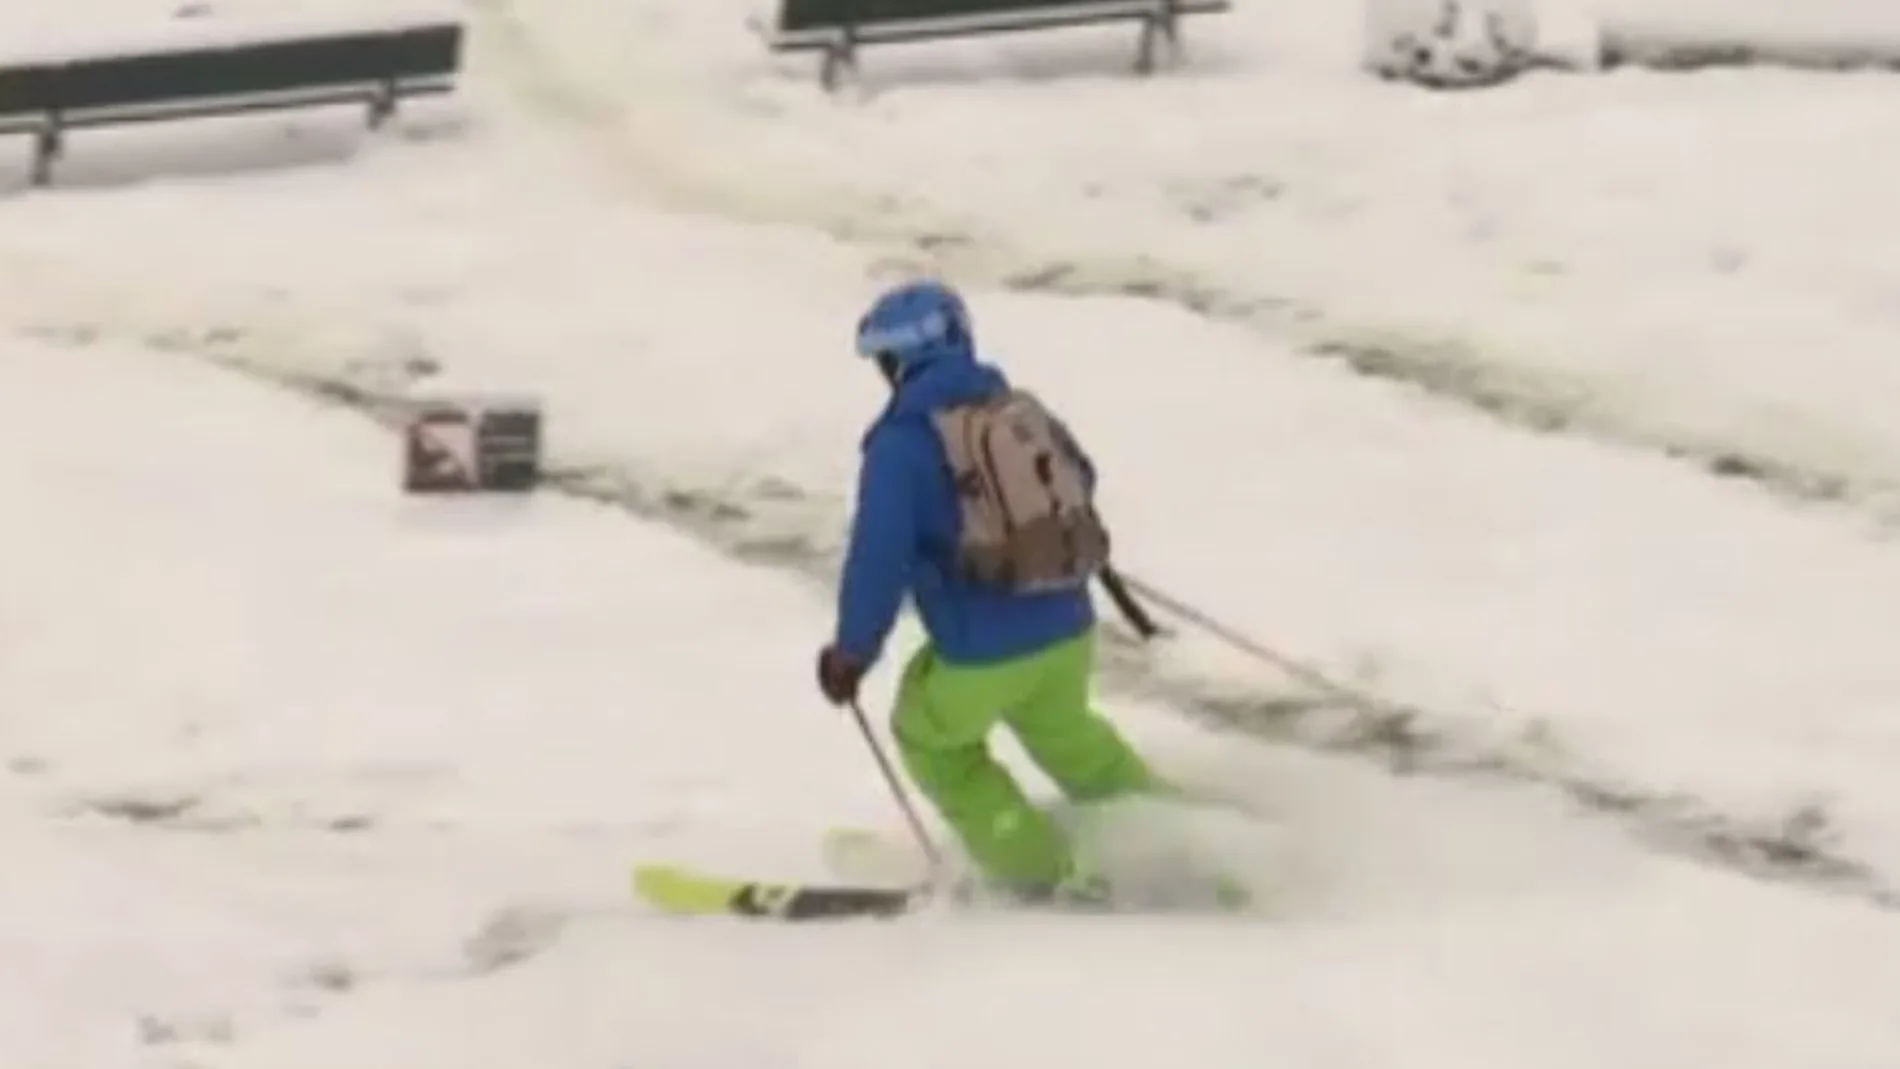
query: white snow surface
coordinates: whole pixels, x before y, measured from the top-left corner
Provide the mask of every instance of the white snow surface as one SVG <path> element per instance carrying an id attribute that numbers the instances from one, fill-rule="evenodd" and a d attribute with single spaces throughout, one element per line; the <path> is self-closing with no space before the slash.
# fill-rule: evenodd
<path id="1" fill-rule="evenodd" d="M 1151 82 L 1127 76 L 1132 28 L 866 50 L 860 89 L 834 101 L 817 89 L 810 56 L 768 60 L 742 20 L 749 3 L 573 5 L 565 0 L 507 0 L 496 68 L 557 112 L 605 137 L 629 179 L 668 203 L 915 244 L 969 277 L 1079 291 L 1164 290 L 1230 309 L 1302 346 L 1380 347 L 1419 378 L 1472 380 L 1534 412 L 1559 416 L 1620 439 L 1711 454 L 1735 453 L 1827 481 L 1895 516 L 1900 440 L 1885 402 L 1900 386 L 1894 360 L 1900 260 L 1880 235 L 1900 228 L 1895 157 L 1866 149 L 1895 136 L 1897 83 L 1888 77 L 1751 70 L 1684 76 L 1631 71 L 1602 79 L 1545 73 L 1490 93 L 1435 95 L 1362 77 L 1359 4 L 1312 0 L 1243 3 L 1232 15 L 1189 20 L 1187 68 Z M 1893 5 L 1878 0 L 1812 5 L 1763 0 L 1732 7 L 1735 32 L 1876 37 L 1893 26 Z M 1727 31 L 1707 3 L 1545 4 L 1554 49 L 1581 50 L 1632 12 Z"/>
<path id="2" fill-rule="evenodd" d="M 2 467 L 13 569 L 0 571 L 0 691 L 11 876 L 0 889 L 0 1062 L 25 1066 L 1015 1065 L 1680 1066 L 1879 1068 L 1900 1062 L 1900 934 L 1865 905 L 1671 861 L 1533 791 L 1407 779 L 1206 732 L 1159 708 L 1112 706 L 1160 762 L 1273 814 L 1236 830 L 1276 898 L 1269 922 L 946 917 L 818 932 L 656 921 L 625 900 L 627 864 L 655 855 L 801 877 L 824 826 L 890 817 L 855 735 L 808 697 L 809 657 L 829 626 L 825 598 L 775 567 L 742 567 L 681 535 L 561 498 L 452 505 L 398 499 L 393 442 L 369 423 L 190 358 L 393 390 L 468 388 L 534 392 L 548 404 L 556 461 L 746 510 L 745 540 L 833 548 L 877 382 L 848 355 L 849 327 L 878 280 L 929 257 L 906 242 L 924 232 L 973 235 L 952 258 L 997 360 L 1061 404 L 1100 457 L 1127 567 L 1278 649 L 1501 737 L 1529 736 L 1591 774 L 1760 820 L 1823 806 L 1843 851 L 1899 878 L 1899 558 L 1878 526 L 1900 451 L 1882 402 L 1893 386 L 1892 258 L 1873 236 L 1892 218 L 1884 79 L 1806 74 L 1542 76 L 1478 96 L 1444 98 L 1356 81 L 1343 6 L 1288 0 L 1189 27 L 1195 69 L 1140 85 L 1119 74 L 1126 33 L 870 51 L 875 96 L 821 101 L 802 64 L 764 60 L 734 5 L 485 4 L 463 120 L 424 116 L 404 144 L 366 146 L 345 113 L 77 135 L 62 191 L 0 199 L 0 424 L 24 462 Z M 1299 354 L 1303 346 L 1369 335 L 1458 340 L 1433 352 L 1575 402 L 1591 434 L 1535 434 Z M 1694 440 L 1846 479 L 1848 502 L 1805 507 L 1660 457 L 1652 445 Z M 998 290 L 1052 264 L 1081 292 L 1154 277 L 1278 301 L 1244 322 L 1210 322 L 1163 301 Z M 1173 655 L 1194 670 L 1272 691 L 1283 680 L 1190 643 Z"/>
<path id="3" fill-rule="evenodd" d="M 0 419 L 35 455 L 0 476 L 13 516 L 3 594 L 9 871 L 0 891 L 0 1060 L 16 1066 L 453 1067 L 676 1065 L 906 1066 L 1096 1064 L 1492 1065 L 1874 1069 L 1900 1050 L 1890 994 L 1900 983 L 1900 934 L 1882 913 L 1796 888 L 1752 882 L 1644 852 L 1608 828 L 1509 792 L 1413 781 L 1200 733 L 1163 710 L 1113 709 L 1163 767 L 1251 800 L 1275 819 L 1221 831 L 1273 895 L 1274 916 L 1256 920 L 925 915 L 913 922 L 800 930 L 649 918 L 625 901 L 626 865 L 657 856 L 793 877 L 818 875 L 808 846 L 834 822 L 885 823 L 888 803 L 851 730 L 796 693 L 825 605 L 776 570 L 740 567 L 679 535 L 562 498 L 452 504 L 404 502 L 391 486 L 388 439 L 363 420 L 162 352 L 110 343 L 59 347 L 15 337 L 0 348 Z"/>

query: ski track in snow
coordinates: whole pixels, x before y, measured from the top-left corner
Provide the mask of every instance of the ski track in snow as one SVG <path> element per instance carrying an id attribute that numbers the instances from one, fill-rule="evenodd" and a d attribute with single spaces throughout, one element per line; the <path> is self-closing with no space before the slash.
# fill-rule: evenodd
<path id="1" fill-rule="evenodd" d="M 48 567 L 9 580 L 0 635 L 29 638 L 0 672 L 0 708 L 35 710 L 10 725 L 7 793 L 25 878 L 7 889 L 0 1053 L 19 1064 L 518 1065 L 556 1051 L 575 1063 L 1044 1063 L 1058 1051 L 1100 1062 L 1409 1064 L 1886 1066 L 1900 1042 L 1884 1006 L 1896 950 L 1880 914 L 1643 855 L 1535 793 L 1386 776 L 1310 755 L 1243 747 L 1138 704 L 1144 695 L 1310 746 L 1350 749 L 1422 771 L 1496 771 L 1550 783 L 1688 851 L 1889 901 L 1900 858 L 1886 716 L 1900 692 L 1880 636 L 1894 631 L 1900 572 L 1851 511 L 1788 508 L 1623 450 L 1503 428 L 1310 363 L 1279 343 L 1138 301 L 979 293 L 979 321 L 1010 367 L 1074 407 L 1106 461 L 1138 572 L 1347 679 L 1419 707 L 1417 717 L 1348 718 L 1195 641 L 1113 656 L 1132 725 L 1169 761 L 1277 818 L 1260 874 L 1281 884 L 1281 922 L 1253 936 L 1168 923 L 1041 925 L 1027 947 L 1014 919 L 954 920 L 824 935 L 653 926 L 618 907 L 627 858 L 659 850 L 796 877 L 819 827 L 887 812 L 862 755 L 799 692 L 824 605 L 794 583 L 574 501 L 422 508 L 393 498 L 392 444 L 346 417 L 174 360 L 189 352 L 376 411 L 417 389 L 524 388 L 549 398 L 561 486 L 684 527 L 733 556 L 830 575 L 856 433 L 877 390 L 845 354 L 844 331 L 889 254 L 816 239 L 808 230 L 659 215 L 637 201 L 695 196 L 626 137 L 581 139 L 608 167 L 576 167 L 573 139 L 481 79 L 464 120 L 411 123 L 412 144 L 365 152 L 345 124 L 316 116 L 81 137 L 70 165 L 78 189 L 0 203 L 7 425 L 45 448 L 11 489 L 30 525 L 16 553 Z M 1765 441 L 1736 398 L 1786 377 L 1765 344 L 1744 365 L 1611 368 L 1669 419 L 1718 418 L 1727 443 Z M 1820 459 L 1884 479 L 1859 403 L 1883 382 L 1864 360 L 1885 327 L 1869 313 L 1784 401 L 1857 446 Z M 122 188 L 151 170 L 188 173 L 351 159 L 351 167 Z M 1622 118 L 1674 101 L 1673 88 L 1637 82 Z M 765 759 L 723 773 L 738 723 Z M 974 1036 L 944 1014 L 966 1004 L 995 1026 Z M 1712 310 L 1735 294 L 1675 288 L 1674 299 Z M 1857 248 L 1838 267 L 1870 285 L 1879 268 Z M 559 102 L 584 114 L 625 86 Z M 756 964 L 762 941 L 798 982 Z M 1206 460 L 1268 456 L 1258 472 Z M 1181 523 L 1218 498 L 1218 522 Z M 656 977 L 653 961 L 704 960 Z"/>

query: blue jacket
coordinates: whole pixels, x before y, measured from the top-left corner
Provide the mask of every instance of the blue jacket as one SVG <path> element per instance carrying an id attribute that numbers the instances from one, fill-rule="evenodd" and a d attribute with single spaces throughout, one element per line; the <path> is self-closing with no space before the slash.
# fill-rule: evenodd
<path id="1" fill-rule="evenodd" d="M 971 359 L 947 358 L 926 365 L 904 381 L 864 437 L 856 506 L 840 591 L 836 646 L 868 668 L 879 656 L 908 592 L 939 656 L 949 663 L 990 663 L 1028 655 L 1085 632 L 1094 624 L 1094 609 L 1087 589 L 1024 596 L 982 589 L 959 578 L 953 563 L 962 520 L 946 457 L 929 413 L 1006 390 L 1009 384 L 999 370 Z M 1094 469 L 1078 449 L 1092 486 Z"/>

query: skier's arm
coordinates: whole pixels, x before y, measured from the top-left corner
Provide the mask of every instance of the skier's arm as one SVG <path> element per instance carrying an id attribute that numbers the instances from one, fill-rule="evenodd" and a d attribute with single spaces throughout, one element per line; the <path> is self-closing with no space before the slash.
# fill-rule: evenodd
<path id="1" fill-rule="evenodd" d="M 916 468 L 907 439 L 894 429 L 888 429 L 869 440 L 863 455 L 855 509 L 838 600 L 836 647 L 866 669 L 875 663 L 896 620 L 908 587 L 917 538 L 914 472 Z"/>

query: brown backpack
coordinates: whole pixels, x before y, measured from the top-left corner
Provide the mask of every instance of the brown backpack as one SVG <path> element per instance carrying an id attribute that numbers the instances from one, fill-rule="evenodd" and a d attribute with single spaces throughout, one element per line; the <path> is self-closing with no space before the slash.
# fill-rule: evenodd
<path id="1" fill-rule="evenodd" d="M 956 559 L 965 578 L 981 586 L 1027 594 L 1083 587 L 1108 561 L 1109 537 L 1093 503 L 1082 457 L 1055 419 L 1031 394 L 1015 389 L 978 402 L 933 413 L 953 478 L 962 520 Z"/>

